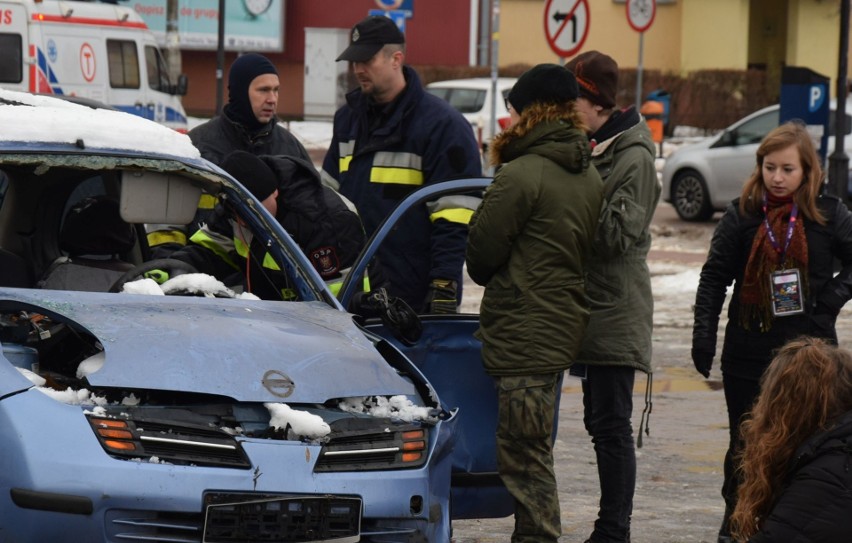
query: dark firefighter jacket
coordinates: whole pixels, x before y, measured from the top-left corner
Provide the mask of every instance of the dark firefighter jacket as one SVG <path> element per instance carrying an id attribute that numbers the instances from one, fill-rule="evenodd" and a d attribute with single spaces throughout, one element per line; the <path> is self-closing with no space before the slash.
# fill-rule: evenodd
<path id="1" fill-rule="evenodd" d="M 391 211 L 406 195 L 420 187 L 440 181 L 481 175 L 481 159 L 471 126 L 461 115 L 444 101 L 425 92 L 415 71 L 405 65 L 406 91 L 391 105 L 367 116 L 374 107 L 358 88 L 347 95 L 347 104 L 335 113 L 333 138 L 323 165 L 324 181 L 339 188 L 341 193 L 355 204 L 369 237 Z M 435 278 L 454 279 L 461 286 L 467 225 L 479 199 L 468 197 L 446 197 L 413 209 L 403 218 L 380 249 L 378 255 L 393 295 L 400 297 L 416 310 L 422 309 L 430 280 Z M 375 115 L 386 115 L 381 123 L 371 122 Z"/>

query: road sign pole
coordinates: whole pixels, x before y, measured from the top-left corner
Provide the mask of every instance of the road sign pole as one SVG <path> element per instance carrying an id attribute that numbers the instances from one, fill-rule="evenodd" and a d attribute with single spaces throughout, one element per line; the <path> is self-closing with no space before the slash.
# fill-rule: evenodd
<path id="1" fill-rule="evenodd" d="M 488 133 L 492 135 L 492 141 L 497 132 L 497 116 L 496 112 L 497 108 L 498 90 L 497 80 L 499 75 L 499 42 L 500 20 L 500 0 L 492 0 L 491 45 L 491 102 L 490 106 L 491 112 L 489 123 L 489 129 Z M 489 175 L 493 175 L 493 166 L 489 166 Z"/>
<path id="2" fill-rule="evenodd" d="M 644 33 L 652 25 L 656 12 L 656 0 L 627 0 L 625 8 L 628 22 L 633 29 L 639 33 L 639 50 L 636 75 L 636 95 L 635 100 L 637 110 L 641 110 L 642 100 L 643 53 L 644 43 Z"/>
<path id="3" fill-rule="evenodd" d="M 642 99 L 642 90 L 643 68 L 643 52 L 644 32 L 639 32 L 639 50 L 636 77 L 637 75 L 636 90 L 636 108 L 638 112 L 641 109 Z"/>
<path id="4" fill-rule="evenodd" d="M 841 0 L 841 10 L 839 54 L 838 69 L 836 87 L 835 128 L 835 148 L 829 159 L 829 175 L 830 185 L 829 190 L 849 205 L 848 179 L 849 175 L 849 158 L 845 151 L 845 130 L 840 128 L 846 126 L 846 106 L 848 91 L 847 82 L 849 35 L 850 0 Z"/>

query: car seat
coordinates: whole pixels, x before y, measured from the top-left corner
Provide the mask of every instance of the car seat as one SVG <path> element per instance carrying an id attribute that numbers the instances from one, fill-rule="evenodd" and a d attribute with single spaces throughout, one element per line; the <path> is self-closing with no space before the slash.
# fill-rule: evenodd
<path id="1" fill-rule="evenodd" d="M 29 288 L 31 284 L 25 260 L 21 257 L 7 250 L 0 248 L 0 287 Z"/>
<path id="2" fill-rule="evenodd" d="M 68 255 L 57 258 L 49 267 L 38 284 L 39 288 L 65 290 L 107 292 L 115 281 L 134 266 L 120 259 L 120 255 L 129 252 L 137 242 L 134 227 L 121 219 L 118 201 L 105 195 L 83 199 L 72 207 L 66 215 L 60 236 L 60 249 Z"/>

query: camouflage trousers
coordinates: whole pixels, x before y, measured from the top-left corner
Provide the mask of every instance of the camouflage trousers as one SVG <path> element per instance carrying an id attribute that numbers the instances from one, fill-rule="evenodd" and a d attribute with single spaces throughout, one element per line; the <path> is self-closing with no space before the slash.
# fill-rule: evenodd
<path id="1" fill-rule="evenodd" d="M 556 543 L 561 533 L 561 522 L 556 480 L 553 465 L 553 423 L 561 378 L 561 373 L 496 378 L 498 393 L 498 425 L 496 435 L 498 472 L 503 482 L 515 500 L 515 528 L 511 539 L 512 543 Z"/>

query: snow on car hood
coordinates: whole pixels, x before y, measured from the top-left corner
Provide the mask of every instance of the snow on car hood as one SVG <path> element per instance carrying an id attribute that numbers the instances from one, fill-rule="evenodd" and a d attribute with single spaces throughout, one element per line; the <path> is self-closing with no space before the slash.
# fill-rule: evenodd
<path id="1" fill-rule="evenodd" d="M 29 311 L 43 310 L 73 321 L 90 331 L 103 345 L 105 357 L 101 368 L 87 377 L 92 388 L 109 387 L 182 391 L 221 395 L 240 401 L 301 403 L 322 403 L 330 399 L 356 396 L 416 394 L 414 386 L 387 364 L 353 321 L 350 315 L 319 302 L 277 302 L 210 298 L 103 294 L 86 292 L 15 290 L 12 299 L 17 303 L 31 304 Z M 9 293 L 0 290 L 3 305 L 9 305 Z"/>

